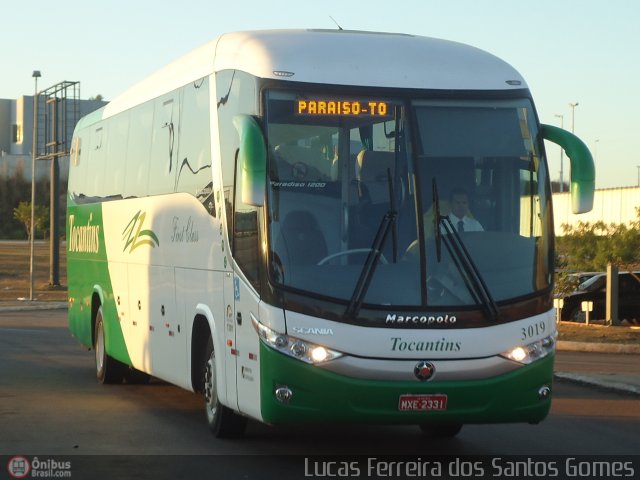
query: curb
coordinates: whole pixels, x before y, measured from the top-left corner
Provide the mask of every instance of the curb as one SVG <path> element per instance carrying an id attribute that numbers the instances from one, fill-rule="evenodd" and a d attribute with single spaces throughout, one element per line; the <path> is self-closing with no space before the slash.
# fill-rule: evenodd
<path id="1" fill-rule="evenodd" d="M 620 393 L 631 394 L 640 396 L 640 386 L 622 381 L 616 381 L 614 375 L 613 379 L 609 379 L 601 378 L 607 374 L 597 375 L 590 375 L 570 373 L 560 372 L 554 372 L 554 378 L 561 380 L 583 385 L 595 387 L 606 390 Z"/>
<path id="2" fill-rule="evenodd" d="M 590 342 L 557 341 L 557 350 L 562 351 L 588 352 L 599 353 L 609 353 L 632 354 L 640 354 L 640 345 L 636 344 L 597 343 Z"/>
<path id="3" fill-rule="evenodd" d="M 4 305 L 0 301 L 0 313 L 5 312 L 30 311 L 31 310 L 51 310 L 68 309 L 68 305 L 67 302 L 45 302 L 29 301 L 25 301 L 20 303 L 15 303 L 11 302 L 10 304 Z"/>

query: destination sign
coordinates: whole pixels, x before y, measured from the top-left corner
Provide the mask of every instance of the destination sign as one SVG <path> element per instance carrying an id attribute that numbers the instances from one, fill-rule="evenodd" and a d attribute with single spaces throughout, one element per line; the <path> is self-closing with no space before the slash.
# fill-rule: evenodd
<path id="1" fill-rule="evenodd" d="M 297 113 L 301 115 L 325 115 L 348 116 L 378 116 L 383 117 L 389 115 L 390 106 L 387 102 L 381 101 L 340 100 L 324 100 L 320 99 L 316 100 L 299 99 L 297 102 Z"/>

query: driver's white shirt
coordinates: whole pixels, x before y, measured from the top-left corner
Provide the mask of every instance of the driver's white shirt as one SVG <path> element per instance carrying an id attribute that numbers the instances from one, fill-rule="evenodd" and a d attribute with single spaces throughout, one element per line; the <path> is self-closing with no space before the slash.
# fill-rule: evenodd
<path id="1" fill-rule="evenodd" d="M 461 220 L 463 223 L 465 233 L 466 232 L 471 232 L 484 231 L 483 227 L 477 220 L 466 215 L 462 218 L 458 217 L 452 213 L 449 213 L 448 216 L 452 223 L 454 228 L 458 231 L 458 224 Z"/>

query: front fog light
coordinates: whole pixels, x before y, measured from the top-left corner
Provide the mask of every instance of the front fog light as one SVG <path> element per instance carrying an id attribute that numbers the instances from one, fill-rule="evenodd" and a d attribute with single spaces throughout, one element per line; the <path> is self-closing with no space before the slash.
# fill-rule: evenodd
<path id="1" fill-rule="evenodd" d="M 555 334 L 527 345 L 523 346 L 518 346 L 500 355 L 505 358 L 524 364 L 529 364 L 537 360 L 545 357 L 555 351 L 555 340 L 557 333 Z"/>
<path id="2" fill-rule="evenodd" d="M 289 403 L 293 395 L 292 390 L 287 386 L 277 386 L 274 393 L 277 400 L 282 403 L 287 404 Z"/>
<path id="3" fill-rule="evenodd" d="M 543 385 L 538 391 L 538 395 L 540 400 L 544 400 L 548 399 L 551 395 L 551 389 L 547 385 Z"/>

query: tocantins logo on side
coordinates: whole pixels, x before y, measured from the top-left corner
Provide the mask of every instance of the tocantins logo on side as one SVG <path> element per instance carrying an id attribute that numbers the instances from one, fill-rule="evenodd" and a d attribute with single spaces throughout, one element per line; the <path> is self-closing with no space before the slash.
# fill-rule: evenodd
<path id="1" fill-rule="evenodd" d="M 146 229 L 142 229 L 146 216 L 146 212 L 138 211 L 132 218 L 125 228 L 122 233 L 122 237 L 125 242 L 123 251 L 126 251 L 129 247 L 129 254 L 142 245 L 148 245 L 152 247 L 159 246 L 159 241 L 156 235 L 152 230 Z"/>
<path id="2" fill-rule="evenodd" d="M 86 225 L 76 225 L 76 218 L 74 214 L 69 215 L 69 227 L 68 250 L 70 252 L 85 253 L 98 253 L 100 245 L 99 241 L 100 237 L 100 225 L 92 225 L 93 219 L 93 213 L 91 213 L 87 221 Z"/>

